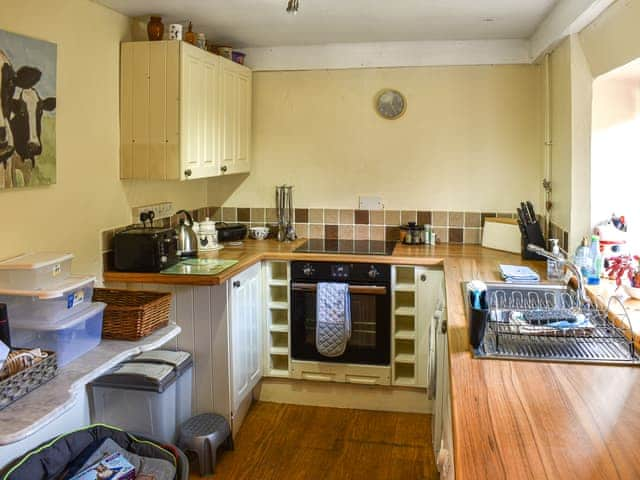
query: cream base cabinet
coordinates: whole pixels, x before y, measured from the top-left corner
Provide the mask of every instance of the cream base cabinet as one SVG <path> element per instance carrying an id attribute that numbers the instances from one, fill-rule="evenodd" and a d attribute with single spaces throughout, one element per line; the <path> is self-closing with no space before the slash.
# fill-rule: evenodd
<path id="1" fill-rule="evenodd" d="M 222 88 L 223 92 L 221 114 L 221 173 L 248 173 L 250 168 L 251 110 L 252 86 L 251 72 L 247 68 L 223 58 L 221 63 L 222 77 Z"/>
<path id="2" fill-rule="evenodd" d="M 253 389 L 262 378 L 262 277 L 261 264 L 259 263 L 228 280 L 229 312 L 229 342 L 231 398 L 232 416 L 234 421 L 239 420 L 236 416 L 244 416 L 251 402 Z"/>
<path id="3" fill-rule="evenodd" d="M 121 45 L 121 160 L 120 177 L 126 179 L 184 180 L 217 176 L 222 174 L 249 171 L 249 155 L 251 100 L 251 71 L 247 68 L 183 42 L 175 41 L 127 42 Z M 233 82 L 225 81 L 223 69 L 233 73 Z M 229 150 L 230 143 L 226 137 L 232 138 L 233 149 Z M 230 159 L 220 161 L 230 154 Z"/>
<path id="4" fill-rule="evenodd" d="M 434 362 L 430 350 L 430 339 L 431 323 L 441 294 L 444 275 L 442 271 L 425 267 L 404 265 L 392 267 L 392 385 L 428 388 L 430 362 Z"/>
<path id="5" fill-rule="evenodd" d="M 453 443 L 453 437 L 449 371 L 448 337 L 447 332 L 447 313 L 443 301 L 434 316 L 435 323 L 433 330 L 435 337 L 436 351 L 435 374 L 436 378 L 434 410 L 432 420 L 432 436 L 437 468 L 442 480 L 453 480 L 455 477 Z"/>

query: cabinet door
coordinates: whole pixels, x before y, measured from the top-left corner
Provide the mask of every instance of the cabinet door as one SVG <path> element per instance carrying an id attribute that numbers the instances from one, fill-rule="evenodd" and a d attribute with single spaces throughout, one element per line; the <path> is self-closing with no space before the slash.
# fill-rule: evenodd
<path id="1" fill-rule="evenodd" d="M 121 178 L 154 179 L 179 179 L 179 42 L 157 41 L 159 42 L 133 42 L 123 43 L 121 47 L 121 109 L 120 114 L 121 144 Z"/>
<path id="2" fill-rule="evenodd" d="M 223 66 L 222 73 L 222 94 L 221 117 L 221 148 L 222 152 L 221 157 L 221 165 L 222 173 L 231 173 L 234 168 L 234 164 L 236 156 L 237 118 L 237 90 L 236 73 Z"/>
<path id="3" fill-rule="evenodd" d="M 195 47 L 183 43 L 181 61 L 181 159 L 181 179 L 190 179 L 210 177 L 217 174 L 217 149 L 218 75 L 218 62 L 216 57 Z"/>
<path id="4" fill-rule="evenodd" d="M 252 390 L 260 379 L 262 370 L 261 365 L 262 352 L 260 339 L 261 337 L 261 265 L 257 264 L 246 271 L 230 279 L 230 309 L 231 360 L 232 404 L 235 411 L 240 403 Z"/>
<path id="5" fill-rule="evenodd" d="M 222 77 L 221 134 L 222 149 L 221 160 L 221 173 L 242 173 L 249 172 L 250 164 L 251 116 L 252 81 L 250 69 L 222 59 Z"/>
<path id="6" fill-rule="evenodd" d="M 432 358 L 431 352 L 429 347 L 430 343 L 430 339 L 431 323 L 441 295 L 443 282 L 443 272 L 440 270 L 435 270 L 422 267 L 416 269 L 416 342 L 415 346 L 416 350 L 416 385 L 422 387 L 427 387 L 429 367 L 429 362 L 435 362 L 435 358 Z"/>
<path id="7" fill-rule="evenodd" d="M 242 173 L 249 172 L 250 168 L 249 160 L 250 154 L 251 130 L 251 96 L 252 92 L 251 75 L 247 73 L 242 72 L 237 74 L 236 79 L 236 145 L 236 151 L 235 160 L 232 169 L 232 173 Z"/>

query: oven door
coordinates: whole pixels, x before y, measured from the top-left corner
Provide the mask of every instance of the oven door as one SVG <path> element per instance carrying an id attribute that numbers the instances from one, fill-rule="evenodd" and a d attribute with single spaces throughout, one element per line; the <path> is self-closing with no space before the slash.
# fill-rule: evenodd
<path id="1" fill-rule="evenodd" d="M 384 365 L 390 365 L 390 339 L 391 327 L 390 294 L 388 285 L 350 285 L 350 300 L 352 328 L 351 336 L 344 354 L 338 357 L 325 357 L 316 350 L 316 283 L 291 282 L 292 311 L 291 316 L 291 347 L 292 357 L 297 360 L 305 360 L 342 363 Z"/>

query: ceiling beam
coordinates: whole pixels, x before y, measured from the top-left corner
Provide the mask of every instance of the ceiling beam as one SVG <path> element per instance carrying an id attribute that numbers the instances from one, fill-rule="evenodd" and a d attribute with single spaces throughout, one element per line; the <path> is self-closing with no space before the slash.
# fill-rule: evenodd
<path id="1" fill-rule="evenodd" d="M 247 54 L 247 65 L 257 71 L 369 68 L 460 65 L 519 64 L 530 63 L 528 40 L 473 40 L 471 41 L 427 41 L 360 43 L 246 48 L 242 50 Z"/>
<path id="2" fill-rule="evenodd" d="M 616 0 L 561 0 L 538 27 L 530 39 L 530 59 L 535 62 L 545 54 L 553 50 L 558 43 L 567 36 L 580 31 L 593 21 Z"/>

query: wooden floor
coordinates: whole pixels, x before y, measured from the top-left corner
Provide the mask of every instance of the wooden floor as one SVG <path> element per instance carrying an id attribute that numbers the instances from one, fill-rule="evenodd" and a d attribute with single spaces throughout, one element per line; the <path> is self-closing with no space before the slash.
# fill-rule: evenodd
<path id="1" fill-rule="evenodd" d="M 235 452 L 219 452 L 218 465 L 213 480 L 245 479 L 268 480 L 335 480 L 339 479 L 386 480 L 437 479 L 431 443 L 431 417 L 427 415 L 381 412 L 304 406 L 257 402 L 252 407 L 236 438 Z M 190 479 L 201 478 L 195 472 Z"/>

